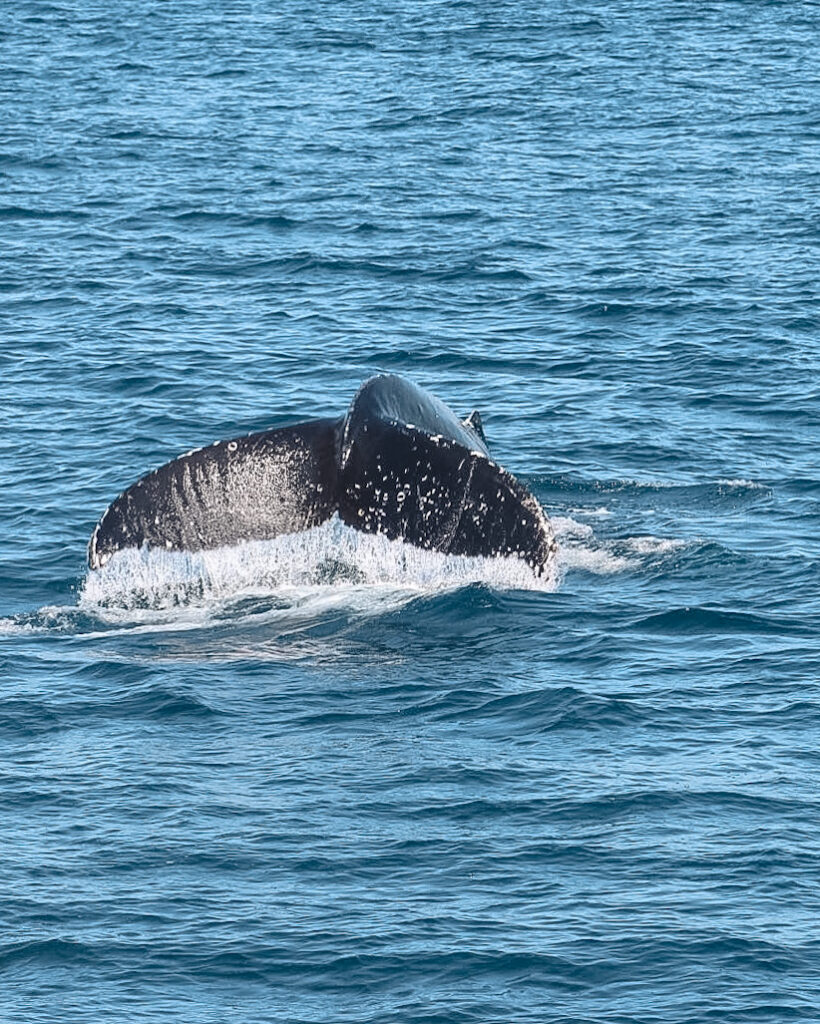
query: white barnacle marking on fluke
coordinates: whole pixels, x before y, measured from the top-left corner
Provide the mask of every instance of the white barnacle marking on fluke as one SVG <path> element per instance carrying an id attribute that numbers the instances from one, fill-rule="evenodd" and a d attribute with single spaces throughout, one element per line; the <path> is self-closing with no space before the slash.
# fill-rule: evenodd
<path id="1" fill-rule="evenodd" d="M 228 451 L 233 452 L 237 451 L 238 445 L 236 441 L 230 441 L 227 445 Z"/>

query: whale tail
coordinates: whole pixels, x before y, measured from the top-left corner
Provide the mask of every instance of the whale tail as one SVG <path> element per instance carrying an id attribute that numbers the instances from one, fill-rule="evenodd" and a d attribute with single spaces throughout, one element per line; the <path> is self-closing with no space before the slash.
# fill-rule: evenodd
<path id="1" fill-rule="evenodd" d="M 346 426 L 347 454 L 340 475 L 340 517 L 345 523 L 366 533 L 378 533 L 425 548 L 463 556 L 515 556 L 523 559 L 539 576 L 556 547 L 551 530 L 539 503 L 515 477 L 476 448 L 423 428 L 376 415 L 372 413 Z M 463 423 L 477 434 L 475 421 Z"/>
<path id="2" fill-rule="evenodd" d="M 338 513 L 343 522 L 365 533 L 380 533 L 427 549 L 467 556 L 515 556 L 526 561 L 539 576 L 556 548 L 551 528 L 538 502 L 524 486 L 489 456 L 478 411 L 460 421 L 447 406 L 412 383 L 394 375 L 372 377 L 358 391 L 346 415 L 338 419 L 320 419 L 213 444 L 188 453 L 147 474 L 121 494 L 104 513 L 91 538 L 87 554 L 91 569 L 101 568 L 115 552 L 128 547 L 196 551 L 299 532 L 318 525 Z"/>
<path id="3" fill-rule="evenodd" d="M 482 418 L 478 410 L 473 410 L 462 422 L 467 427 L 475 433 L 486 446 L 487 442 L 483 426 Z"/>
<path id="4" fill-rule="evenodd" d="M 196 551 L 253 539 L 268 539 L 316 526 L 331 517 L 338 505 L 338 444 L 342 420 L 322 419 L 215 443 L 190 452 L 149 473 L 115 499 L 100 519 L 88 546 L 89 567 L 101 568 L 116 551 L 126 547 L 149 547 Z"/>
<path id="5" fill-rule="evenodd" d="M 340 518 L 362 532 L 379 533 L 420 547 L 463 556 L 514 556 L 523 559 L 538 576 L 556 549 L 552 531 L 538 501 L 508 472 L 491 459 L 486 446 L 480 414 L 476 411 L 460 421 L 448 407 L 410 382 L 391 374 L 369 379 L 359 391 L 348 414 L 343 431 L 340 483 Z"/>

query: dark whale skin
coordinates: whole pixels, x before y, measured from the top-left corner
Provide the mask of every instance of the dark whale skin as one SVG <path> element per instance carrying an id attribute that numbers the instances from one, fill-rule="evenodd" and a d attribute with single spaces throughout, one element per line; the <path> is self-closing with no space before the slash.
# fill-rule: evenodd
<path id="1" fill-rule="evenodd" d="M 90 568 L 100 568 L 117 551 L 131 546 L 196 551 L 298 532 L 319 524 L 332 516 L 338 506 L 338 437 L 342 420 L 323 419 L 244 436 L 191 451 L 147 474 L 121 494 L 103 514 L 91 538 L 88 552 Z"/>
<path id="2" fill-rule="evenodd" d="M 490 459 L 483 436 L 468 421 L 460 421 L 446 405 L 405 379 L 393 375 L 374 377 L 363 385 L 353 402 L 344 426 L 340 459 L 340 518 L 349 525 L 366 532 L 384 533 L 392 539 L 403 539 L 420 547 L 465 556 L 518 556 L 540 574 L 555 549 L 551 528 L 536 499 L 510 474 Z"/>
<path id="3" fill-rule="evenodd" d="M 343 522 L 364 533 L 379 533 L 426 549 L 467 556 L 518 556 L 539 576 L 556 550 L 551 527 L 538 502 L 519 481 L 490 458 L 477 412 L 462 422 L 445 404 L 416 385 L 396 375 L 379 375 L 363 383 L 344 418 L 315 420 L 226 441 L 189 452 L 147 474 L 121 494 L 103 514 L 90 540 L 88 555 L 91 569 L 101 568 L 115 552 L 128 547 L 196 551 L 298 532 L 320 524 L 337 512 Z"/>

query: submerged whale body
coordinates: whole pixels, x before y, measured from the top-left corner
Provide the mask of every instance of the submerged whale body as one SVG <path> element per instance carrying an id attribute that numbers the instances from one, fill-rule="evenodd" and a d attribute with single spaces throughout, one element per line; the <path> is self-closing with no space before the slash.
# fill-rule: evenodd
<path id="1" fill-rule="evenodd" d="M 315 527 L 337 513 L 343 522 L 364 533 L 379 533 L 426 549 L 466 556 L 513 556 L 524 560 L 540 577 L 556 548 L 549 522 L 533 495 L 489 456 L 478 412 L 461 421 L 444 403 L 409 381 L 394 375 L 379 375 L 363 383 L 344 417 L 313 420 L 214 444 L 185 454 L 148 474 L 123 492 L 103 514 L 89 542 L 88 557 L 91 569 L 101 568 L 117 550 L 134 547 L 195 551 L 280 536 Z"/>

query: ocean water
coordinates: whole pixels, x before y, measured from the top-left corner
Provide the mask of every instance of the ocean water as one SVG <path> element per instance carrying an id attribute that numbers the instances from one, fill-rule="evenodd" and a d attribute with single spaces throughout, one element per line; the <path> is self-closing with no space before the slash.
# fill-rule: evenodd
<path id="1" fill-rule="evenodd" d="M 19 0 L 4 9 L 0 48 L 0 1019 L 5 1022 L 244 1022 L 370 1024 L 690 1024 L 820 1020 L 820 599 L 820 440 L 818 4 L 805 2 L 306 2 Z M 405 374 L 464 413 L 480 408 L 493 455 L 530 486 L 553 519 L 560 546 L 554 573 L 540 588 L 517 564 L 449 560 L 327 524 L 309 534 L 197 556 L 131 554 L 87 577 L 84 547 L 103 508 L 141 473 L 198 444 L 313 416 L 341 413 L 362 380 L 378 370 Z"/>

